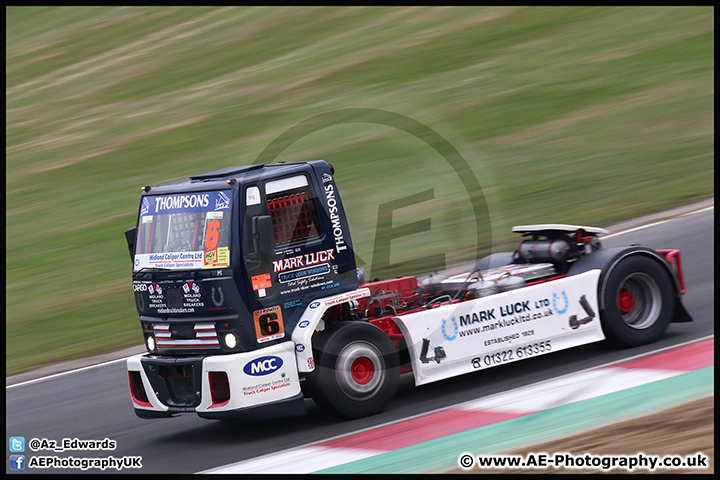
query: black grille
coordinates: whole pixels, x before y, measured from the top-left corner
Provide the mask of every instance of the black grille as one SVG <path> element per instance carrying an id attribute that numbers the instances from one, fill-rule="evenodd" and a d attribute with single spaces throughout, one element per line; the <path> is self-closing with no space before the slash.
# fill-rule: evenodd
<path id="1" fill-rule="evenodd" d="M 186 408 L 199 406 L 201 398 L 199 393 L 202 383 L 202 358 L 196 357 L 183 358 L 143 357 L 141 361 L 148 379 L 159 401 L 163 404 L 172 407 Z"/>
<path id="2" fill-rule="evenodd" d="M 171 339 L 177 340 L 190 339 L 196 339 L 196 333 L 194 329 L 194 324 L 172 324 L 171 327 Z"/>
<path id="3" fill-rule="evenodd" d="M 185 365 L 181 366 L 161 367 L 167 369 L 167 376 L 166 380 L 169 387 L 170 394 L 176 404 L 181 405 L 193 405 L 195 402 L 195 393 L 193 378 L 193 372 L 190 365 Z"/>

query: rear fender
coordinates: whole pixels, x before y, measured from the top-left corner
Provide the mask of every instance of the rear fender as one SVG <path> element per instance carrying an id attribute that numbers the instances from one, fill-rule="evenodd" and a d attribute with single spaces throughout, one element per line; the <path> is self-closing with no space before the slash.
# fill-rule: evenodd
<path id="1" fill-rule="evenodd" d="M 601 274 L 598 286 L 598 299 L 600 311 L 605 309 L 604 292 L 609 274 L 621 260 L 631 255 L 641 255 L 649 257 L 655 260 L 667 270 L 673 280 L 673 284 L 677 300 L 672 322 L 677 323 L 693 321 L 681 301 L 681 287 L 677 273 L 664 257 L 654 250 L 640 246 L 632 246 L 630 247 L 619 247 L 596 250 L 589 254 L 583 256 L 573 263 L 568 272 L 568 276 L 576 275 L 594 269 L 601 269 Z"/>

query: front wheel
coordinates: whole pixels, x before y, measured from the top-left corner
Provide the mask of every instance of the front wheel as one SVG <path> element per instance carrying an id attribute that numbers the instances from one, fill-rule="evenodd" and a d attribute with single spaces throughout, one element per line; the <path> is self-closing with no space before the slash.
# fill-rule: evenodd
<path id="1" fill-rule="evenodd" d="M 377 413 L 384 409 L 394 396 L 399 380 L 399 362 L 397 352 L 393 343 L 382 330 L 368 323 L 356 322 L 342 322 L 329 327 L 312 339 L 316 368 L 307 378 L 315 402 L 320 406 L 340 416 L 350 418 L 359 418 Z"/>
<path id="2" fill-rule="evenodd" d="M 602 327 L 605 335 L 611 343 L 622 346 L 637 346 L 655 341 L 665 332 L 674 314 L 676 298 L 670 274 L 664 267 L 650 257 L 635 255 L 622 259 L 610 273 L 604 291 L 605 310 L 601 313 Z"/>

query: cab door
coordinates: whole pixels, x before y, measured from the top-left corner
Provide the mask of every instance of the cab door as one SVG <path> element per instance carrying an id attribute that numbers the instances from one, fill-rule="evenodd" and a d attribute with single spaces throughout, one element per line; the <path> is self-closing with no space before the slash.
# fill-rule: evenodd
<path id="1" fill-rule="evenodd" d="M 325 235 L 316 194 L 309 175 L 303 171 L 290 175 L 246 186 L 244 194 L 245 202 L 244 237 L 246 256 L 245 262 L 248 288 L 256 340 L 259 344 L 281 340 L 292 331 L 304 309 L 312 299 L 332 294 L 322 292 L 340 286 L 332 239 Z"/>

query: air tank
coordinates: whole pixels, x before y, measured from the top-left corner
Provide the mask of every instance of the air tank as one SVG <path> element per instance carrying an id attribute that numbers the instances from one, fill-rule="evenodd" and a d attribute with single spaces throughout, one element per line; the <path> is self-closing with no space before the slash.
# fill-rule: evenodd
<path id="1" fill-rule="evenodd" d="M 556 239 L 554 240 L 526 240 L 522 242 L 518 249 L 520 256 L 528 262 L 532 263 L 543 262 L 548 262 L 555 263 L 567 261 L 570 250 L 569 244 L 564 240 Z"/>

